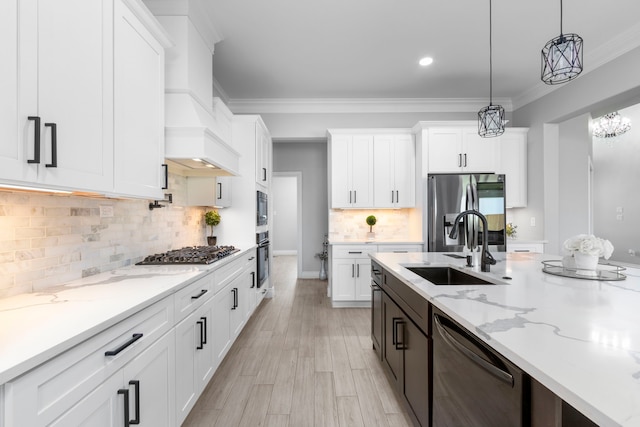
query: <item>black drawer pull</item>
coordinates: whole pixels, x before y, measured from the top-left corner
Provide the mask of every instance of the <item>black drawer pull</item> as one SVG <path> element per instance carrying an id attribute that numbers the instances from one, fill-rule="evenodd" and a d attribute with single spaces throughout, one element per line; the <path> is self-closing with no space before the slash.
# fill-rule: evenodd
<path id="1" fill-rule="evenodd" d="M 352 254 L 362 254 L 362 251 L 350 251 L 347 253 Z"/>
<path id="2" fill-rule="evenodd" d="M 119 389 L 117 393 L 123 395 L 124 399 L 124 427 L 128 427 L 130 426 L 129 415 L 129 390 L 127 389 Z"/>
<path id="3" fill-rule="evenodd" d="M 163 189 L 168 189 L 168 164 L 162 164 L 161 166 L 163 167 L 164 171 L 164 185 L 160 188 Z"/>
<path id="4" fill-rule="evenodd" d="M 136 380 L 131 380 L 130 382 L 129 380 L 129 385 L 133 385 L 135 388 L 135 393 L 134 397 L 135 405 L 135 418 L 132 420 L 130 420 L 130 424 L 136 424 L 134 425 L 140 424 L 140 381 Z"/>
<path id="5" fill-rule="evenodd" d="M 255 272 L 251 272 L 250 274 L 252 275 L 252 283 L 251 288 L 255 288 L 255 281 L 256 283 L 255 279 L 256 275 L 255 277 Z"/>
<path id="6" fill-rule="evenodd" d="M 218 183 L 217 186 L 218 184 L 218 194 L 217 199 L 220 200 L 222 199 L 222 183 Z"/>
<path id="7" fill-rule="evenodd" d="M 57 168 L 57 127 L 56 123 L 45 123 L 45 127 L 51 127 L 51 163 L 45 164 L 45 167 L 50 168 L 48 167 Z"/>
<path id="8" fill-rule="evenodd" d="M 207 342 L 207 318 L 205 317 L 201 317 L 201 319 L 203 322 L 203 329 L 202 344 L 206 344 Z"/>
<path id="9" fill-rule="evenodd" d="M 196 322 L 199 326 L 200 332 L 200 342 L 196 347 L 197 350 L 200 350 L 204 348 L 204 325 L 203 321 L 200 320 Z"/>
<path id="10" fill-rule="evenodd" d="M 41 121 L 40 117 L 36 116 L 28 116 L 28 120 L 35 121 L 34 136 L 34 159 L 28 159 L 26 163 L 35 164 L 40 164 L 40 129 Z"/>
<path id="11" fill-rule="evenodd" d="M 198 299 L 208 292 L 206 289 L 203 289 L 198 295 L 192 296 L 191 295 L 191 299 Z"/>
<path id="12" fill-rule="evenodd" d="M 143 333 L 137 333 L 132 335 L 132 338 L 122 345 L 116 349 L 114 350 L 107 351 L 105 352 L 105 356 L 115 356 L 138 340 L 143 337 Z"/>

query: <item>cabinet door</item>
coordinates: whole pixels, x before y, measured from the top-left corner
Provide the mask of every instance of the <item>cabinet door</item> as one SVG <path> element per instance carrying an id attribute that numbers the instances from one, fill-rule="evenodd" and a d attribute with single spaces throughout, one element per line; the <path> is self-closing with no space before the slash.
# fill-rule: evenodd
<path id="1" fill-rule="evenodd" d="M 463 153 L 462 164 L 464 171 L 478 173 L 482 172 L 491 173 L 496 171 L 497 164 L 496 159 L 497 153 L 496 151 L 499 138 L 484 138 L 479 136 L 476 128 L 463 128 Z"/>
<path id="2" fill-rule="evenodd" d="M 166 334 L 129 363 L 124 369 L 124 388 L 128 388 L 130 401 L 129 405 L 130 415 L 130 420 L 135 420 L 138 414 L 138 425 L 152 427 L 169 427 L 175 425 L 174 419 L 175 415 L 175 398 L 174 393 L 175 389 L 174 376 L 175 360 L 174 333 L 172 331 Z M 136 401 L 139 401 L 139 408 L 136 407 Z M 137 385 L 131 382 L 137 380 Z"/>
<path id="3" fill-rule="evenodd" d="M 270 161 L 270 157 L 271 141 L 265 128 L 259 123 L 257 123 L 256 128 L 256 182 L 262 186 L 268 187 L 269 183 L 269 176 L 271 172 Z"/>
<path id="4" fill-rule="evenodd" d="M 393 160 L 393 175 L 395 191 L 394 207 L 403 208 L 415 207 L 415 163 L 416 159 L 415 150 L 415 143 L 412 135 L 398 135 L 394 137 L 392 150 L 394 155 L 389 157 Z"/>
<path id="5" fill-rule="evenodd" d="M 215 202 L 214 206 L 219 207 L 232 207 L 232 186 L 233 178 L 229 176 L 216 176 L 215 197 Z"/>
<path id="6" fill-rule="evenodd" d="M 461 171 L 462 163 L 462 128 L 430 128 L 428 131 L 428 171 L 431 173 L 456 173 Z"/>
<path id="7" fill-rule="evenodd" d="M 429 425 L 429 354 L 430 341 L 415 325 L 412 321 L 407 318 L 402 325 L 403 332 L 402 335 L 402 343 L 404 363 L 403 370 L 403 393 L 420 425 L 425 427 Z"/>
<path id="8" fill-rule="evenodd" d="M 245 279 L 245 275 L 243 273 L 231 282 L 231 290 L 233 301 L 231 308 L 230 315 L 231 339 L 233 340 L 238 336 L 244 325 L 246 318 L 246 312 L 248 303 L 247 283 Z"/>
<path id="9" fill-rule="evenodd" d="M 155 199 L 163 199 L 164 175 L 162 165 L 164 161 L 164 48 L 121 1 L 115 1 L 114 42 L 114 90 L 115 180 L 115 190 L 118 194 Z"/>
<path id="10" fill-rule="evenodd" d="M 506 194 L 506 208 L 527 207 L 527 129 L 507 129 L 504 134 L 500 136 L 500 164 L 497 169 L 499 173 L 505 174 Z"/>
<path id="11" fill-rule="evenodd" d="M 374 206 L 380 208 L 389 208 L 394 207 L 395 203 L 396 191 L 394 171 L 395 162 L 394 161 L 394 146 L 393 135 L 376 135 L 374 138 L 374 149 L 373 153 L 374 163 Z"/>
<path id="12" fill-rule="evenodd" d="M 34 140 L 35 122 L 27 120 L 27 116 L 37 115 L 37 106 L 35 101 L 37 84 L 35 65 L 36 44 L 31 35 L 36 31 L 29 31 L 31 22 L 35 22 L 35 11 L 33 7 L 19 0 L 2 0 L 0 4 L 0 55 L 3 63 L 0 69 L 0 142 L 0 181 L 36 181 L 38 168 L 36 164 L 30 164 L 26 161 L 34 158 Z M 19 19 L 26 14 L 29 20 Z M 21 53 L 18 47 L 24 46 Z"/>
<path id="13" fill-rule="evenodd" d="M 214 354 L 215 349 L 214 340 L 214 312 L 213 314 L 214 302 L 212 297 L 196 312 L 195 325 L 196 330 L 195 355 L 194 353 L 197 390 L 198 396 L 209 382 L 215 371 L 215 369 L 218 365 L 218 361 Z"/>
<path id="14" fill-rule="evenodd" d="M 37 30 L 38 74 L 38 111 L 31 114 L 40 116 L 43 122 L 41 163 L 52 164 L 52 145 L 53 127 L 46 127 L 45 123 L 56 123 L 57 141 L 57 167 L 40 167 L 38 180 L 45 184 L 97 191 L 112 191 L 113 184 L 113 1 L 60 0 L 38 2 Z"/>
<path id="15" fill-rule="evenodd" d="M 331 208 L 340 208 L 351 207 L 352 199 L 352 194 L 350 174 L 349 150 L 351 138 L 347 136 L 332 136 L 330 144 L 330 160 L 331 204 Z"/>
<path id="16" fill-rule="evenodd" d="M 335 301 L 352 301 L 356 300 L 355 287 L 356 264 L 354 259 L 332 259 L 332 299 Z"/>
<path id="17" fill-rule="evenodd" d="M 355 299 L 359 301 L 371 301 L 371 290 L 370 286 L 371 278 L 371 259 L 359 259 L 354 261 L 356 266 L 355 289 L 356 294 Z"/>
<path id="18" fill-rule="evenodd" d="M 113 427 L 125 425 L 124 420 L 124 394 L 118 394 L 118 390 L 125 388 L 122 386 L 124 381 L 122 370 L 113 375 L 91 392 L 74 406 L 64 413 L 53 422 L 46 426 L 55 427 L 79 426 L 86 427 Z"/>
<path id="19" fill-rule="evenodd" d="M 398 306 L 383 292 L 382 305 L 384 325 L 383 361 L 390 371 L 397 384 L 399 384 L 402 378 L 402 351 L 398 343 L 402 341 L 401 332 L 401 323 L 404 317 L 402 312 Z"/>
<path id="20" fill-rule="evenodd" d="M 350 150 L 351 168 L 351 179 L 353 194 L 353 202 L 350 207 L 359 208 L 365 208 L 374 206 L 373 201 L 373 137 L 368 135 L 354 135 L 352 141 Z"/>
<path id="21" fill-rule="evenodd" d="M 213 356 L 217 364 L 221 362 L 231 345 L 230 322 L 230 311 L 233 304 L 233 297 L 230 286 L 226 286 L 216 294 L 213 298 L 212 328 Z"/>
<path id="22" fill-rule="evenodd" d="M 200 329 L 198 324 L 196 324 L 196 313 L 192 313 L 175 327 L 175 358 L 176 362 L 175 375 L 175 400 L 176 416 L 178 425 L 182 423 L 195 403 L 199 392 L 198 387 L 198 380 L 195 365 L 195 353 L 200 341 Z"/>
<path id="23" fill-rule="evenodd" d="M 371 298 L 372 302 L 371 311 L 371 335 L 374 349 L 375 349 L 379 359 L 381 359 L 382 351 L 381 345 L 383 341 L 382 337 L 383 329 L 383 320 L 384 322 L 382 306 L 382 289 L 377 285 L 372 283 L 371 288 Z"/>

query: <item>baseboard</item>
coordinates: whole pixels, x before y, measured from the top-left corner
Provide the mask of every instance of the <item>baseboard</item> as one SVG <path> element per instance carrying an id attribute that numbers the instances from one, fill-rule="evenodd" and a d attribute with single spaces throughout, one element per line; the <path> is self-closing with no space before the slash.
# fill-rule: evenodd
<path id="1" fill-rule="evenodd" d="M 298 277 L 298 278 L 303 279 L 319 279 L 320 272 L 318 271 L 303 271 Z"/>
<path id="2" fill-rule="evenodd" d="M 273 256 L 285 256 L 296 255 L 298 254 L 297 250 L 272 250 Z"/>
<path id="3" fill-rule="evenodd" d="M 332 301 L 332 307 L 335 308 L 370 308 L 371 306 L 371 302 L 369 301 Z"/>

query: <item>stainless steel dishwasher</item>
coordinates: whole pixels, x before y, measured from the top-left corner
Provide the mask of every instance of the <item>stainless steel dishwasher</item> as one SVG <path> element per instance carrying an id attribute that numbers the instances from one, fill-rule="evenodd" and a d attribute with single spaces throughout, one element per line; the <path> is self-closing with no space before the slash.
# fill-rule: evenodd
<path id="1" fill-rule="evenodd" d="M 524 372 L 476 338 L 441 311 L 434 307 L 433 316 L 433 392 L 432 423 L 433 427 L 527 427 L 529 423 L 529 378 Z"/>

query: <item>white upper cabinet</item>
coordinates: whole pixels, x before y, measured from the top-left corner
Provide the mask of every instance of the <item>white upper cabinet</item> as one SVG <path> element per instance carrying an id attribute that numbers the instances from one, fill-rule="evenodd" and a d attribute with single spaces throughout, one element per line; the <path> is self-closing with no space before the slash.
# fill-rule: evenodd
<path id="1" fill-rule="evenodd" d="M 483 138 L 478 135 L 476 128 L 466 127 L 436 127 L 428 129 L 428 138 L 427 142 L 428 152 L 428 173 L 488 172 L 495 172 L 497 165 L 496 159 L 497 151 L 497 138 Z"/>
<path id="2" fill-rule="evenodd" d="M 127 187 L 125 195 L 146 195 L 150 185 L 157 191 L 162 181 L 161 153 L 164 146 L 152 146 L 146 139 L 162 144 L 163 137 L 158 141 L 157 122 L 162 119 L 162 103 L 158 111 L 157 100 L 162 94 L 162 74 L 157 75 L 158 61 L 164 60 L 157 43 L 151 48 L 152 39 L 143 33 L 134 16 L 122 4 L 147 12 L 138 0 L 98 0 L 94 1 L 62 0 L 52 2 L 7 0 L 0 5 L 1 36 L 0 44 L 4 65 L 0 74 L 1 105 L 0 134 L 6 142 L 0 149 L 0 182 L 44 187 L 97 192 L 107 194 Z M 137 181 L 125 173 L 116 175 L 124 179 L 114 186 L 114 126 L 131 159 L 142 162 L 135 174 Z M 152 156 L 156 164 L 152 179 L 145 162 Z M 147 110 L 151 103 L 147 96 L 153 97 L 154 112 Z M 114 109 L 121 118 L 114 121 Z M 133 169 L 130 163 L 124 165 L 124 169 Z M 131 184 L 140 184 L 144 192 Z M 120 50 L 114 59 L 115 46 Z M 151 93 L 151 86 L 159 93 Z"/>
<path id="3" fill-rule="evenodd" d="M 364 208 L 373 206 L 373 135 L 342 135 L 331 135 L 329 144 L 331 208 Z"/>
<path id="4" fill-rule="evenodd" d="M 374 207 L 381 208 L 400 208 L 415 207 L 415 145 L 412 133 L 398 135 L 374 135 Z"/>
<path id="5" fill-rule="evenodd" d="M 271 138 L 266 128 L 263 123 L 260 121 L 256 123 L 255 147 L 256 151 L 256 183 L 266 188 L 269 186 L 271 171 Z"/>
<path id="6" fill-rule="evenodd" d="M 499 144 L 500 150 L 500 165 L 497 170 L 497 173 L 505 174 L 506 188 L 506 208 L 527 207 L 527 138 L 528 128 L 506 128 L 504 134 L 500 136 Z"/>
<path id="7" fill-rule="evenodd" d="M 114 91 L 115 113 L 115 147 L 114 180 L 115 192 L 120 195 L 157 199 L 164 199 L 165 177 L 163 167 L 165 149 L 164 140 L 164 48 L 149 30 L 136 18 L 131 10 L 116 0 L 114 28 L 115 27 L 114 55 L 115 83 Z"/>
<path id="8" fill-rule="evenodd" d="M 227 176 L 209 177 L 191 176 L 187 178 L 187 206 L 207 206 L 221 208 L 231 206 L 231 198 L 233 177 Z"/>

